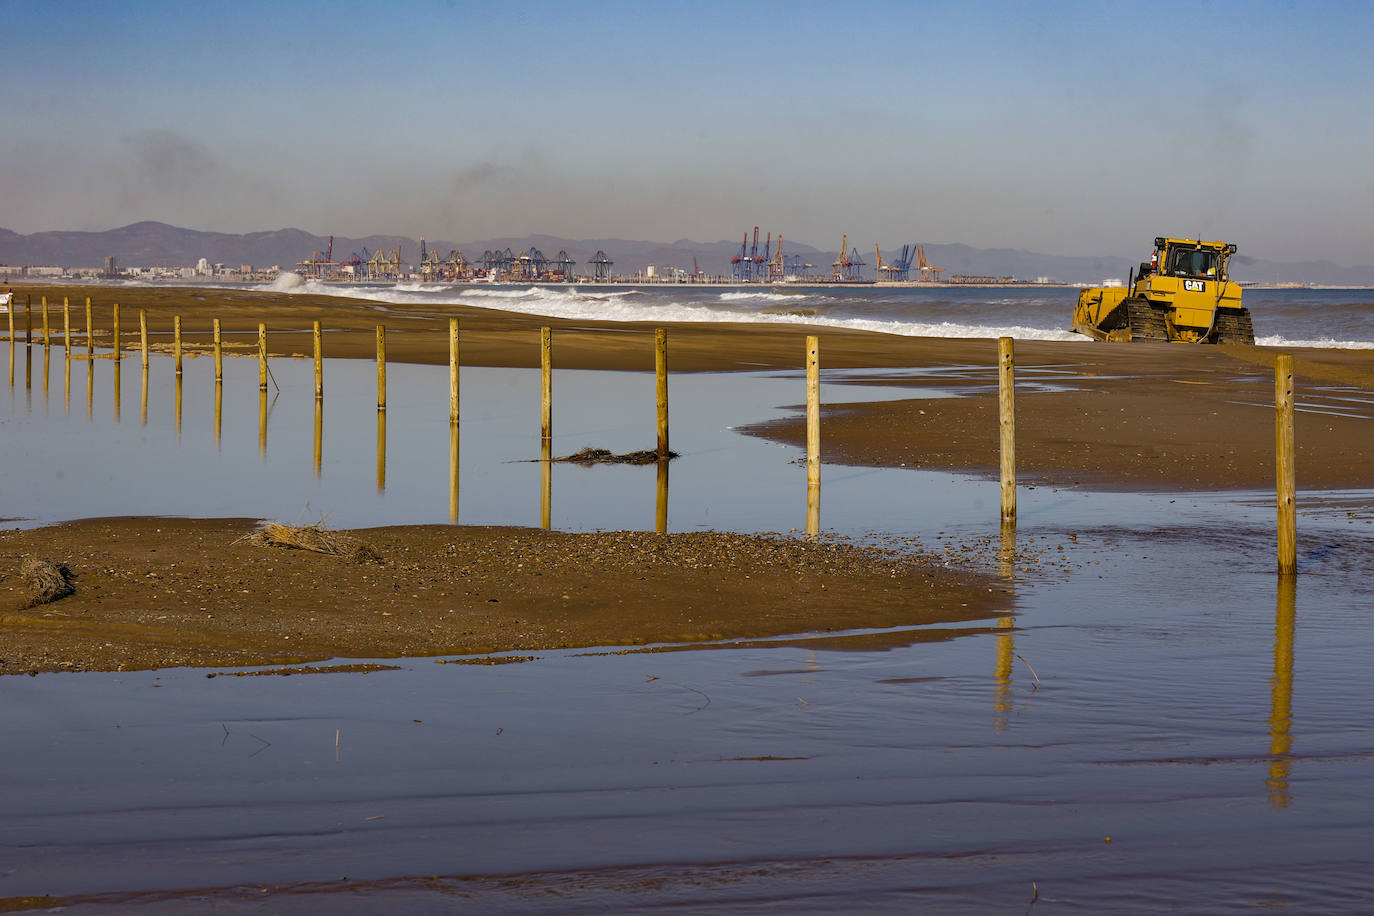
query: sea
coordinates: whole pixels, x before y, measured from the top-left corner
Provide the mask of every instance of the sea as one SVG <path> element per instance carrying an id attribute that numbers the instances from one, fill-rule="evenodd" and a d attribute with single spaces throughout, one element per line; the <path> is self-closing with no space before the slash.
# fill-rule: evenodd
<path id="1" fill-rule="evenodd" d="M 765 287 L 648 284 L 603 286 L 397 284 L 393 286 L 323 284 L 289 272 L 258 288 L 266 291 L 312 293 L 410 305 L 458 304 L 575 320 L 685 322 L 795 323 L 920 337 L 997 338 L 1086 341 L 1068 329 L 1078 290 L 1059 287 L 853 287 L 792 285 Z M 1281 289 L 1257 288 L 1244 291 L 1244 304 L 1251 310 L 1258 346 L 1374 349 L 1374 289 Z"/>

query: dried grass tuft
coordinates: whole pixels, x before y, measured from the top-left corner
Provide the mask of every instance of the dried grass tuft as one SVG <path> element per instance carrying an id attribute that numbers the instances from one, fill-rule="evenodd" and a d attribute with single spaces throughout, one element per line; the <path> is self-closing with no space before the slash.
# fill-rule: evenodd
<path id="1" fill-rule="evenodd" d="M 348 534 L 328 529 L 321 523 L 305 526 L 293 526 L 271 522 L 262 529 L 240 538 L 234 543 L 245 543 L 252 546 L 294 549 L 341 557 L 354 563 L 371 562 L 380 562 L 382 557 L 374 548 Z"/>
<path id="2" fill-rule="evenodd" d="M 30 608 L 62 599 L 75 593 L 74 576 L 65 565 L 52 563 L 38 558 L 27 558 L 21 568 L 21 573 L 29 592 L 29 597 L 22 607 Z"/>

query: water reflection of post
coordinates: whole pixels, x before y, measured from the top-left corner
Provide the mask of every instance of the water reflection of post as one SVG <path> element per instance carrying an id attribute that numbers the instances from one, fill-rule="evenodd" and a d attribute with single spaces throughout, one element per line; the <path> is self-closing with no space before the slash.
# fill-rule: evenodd
<path id="1" fill-rule="evenodd" d="M 449 519 L 451 524 L 457 524 L 459 517 L 459 478 L 460 444 L 459 424 L 455 422 L 450 422 L 450 448 L 449 509 Z"/>
<path id="2" fill-rule="evenodd" d="M 259 446 L 260 460 L 265 462 L 267 451 L 267 394 L 265 389 L 259 389 Z"/>
<path id="3" fill-rule="evenodd" d="M 113 363 L 113 375 L 112 379 L 113 397 L 113 412 L 115 423 L 121 422 L 121 361 L 117 356 Z"/>
<path id="4" fill-rule="evenodd" d="M 541 529 L 551 529 L 551 440 L 547 438 L 541 438 Z"/>
<path id="5" fill-rule="evenodd" d="M 181 435 L 182 423 L 183 383 L 183 376 L 178 372 L 175 376 L 174 407 L 174 428 L 176 440 L 179 443 Z"/>
<path id="6" fill-rule="evenodd" d="M 322 473 L 322 438 L 323 404 L 322 399 L 315 399 L 314 422 L 314 478 L 319 479 Z"/>
<path id="7" fill-rule="evenodd" d="M 1274 646 L 1274 675 L 1271 681 L 1270 750 L 1269 776 L 1266 782 L 1269 802 L 1275 808 L 1286 808 L 1292 801 L 1289 782 L 1292 740 L 1291 733 L 1295 624 L 1296 576 L 1279 576 L 1277 585 L 1276 616 Z"/>
<path id="8" fill-rule="evenodd" d="M 71 370 L 72 362 L 69 352 L 64 360 L 64 416 L 70 416 L 71 374 Z"/>
<path id="9" fill-rule="evenodd" d="M 145 358 L 141 366 L 141 426 L 147 427 L 148 406 L 149 376 L 149 367 L 145 354 Z"/>
<path id="10" fill-rule="evenodd" d="M 657 464 L 656 507 L 655 520 L 655 531 L 659 533 L 666 533 L 667 528 L 669 473 L 669 460 L 665 457 L 658 459 Z"/>
<path id="11" fill-rule="evenodd" d="M 87 417 L 88 421 L 93 420 L 94 388 L 94 360 L 89 358 L 86 360 L 87 370 Z"/>
<path id="12" fill-rule="evenodd" d="M 214 431 L 213 429 L 214 442 L 218 451 L 221 444 L 223 384 L 221 380 L 216 380 L 215 384 L 214 403 Z M 145 374 L 145 392 L 146 390 L 146 372 Z"/>
<path id="13" fill-rule="evenodd" d="M 379 495 L 385 491 L 386 467 L 386 410 L 377 410 L 377 432 L 376 443 L 377 447 L 376 476 L 376 487 Z"/>
<path id="14" fill-rule="evenodd" d="M 50 348 L 46 346 L 43 349 L 43 373 L 42 386 L 44 405 L 46 410 L 49 386 L 50 364 Z"/>
<path id="15" fill-rule="evenodd" d="M 1012 705 L 1012 671 L 1014 656 L 1014 638 L 1011 631 L 1014 626 L 1014 618 L 1009 615 L 998 620 L 998 629 L 1008 631 L 997 635 L 996 664 L 994 676 L 993 723 L 994 731 L 1002 732 L 1008 728 L 1008 718 Z M 1009 590 L 1014 588 L 1016 557 L 1016 528 L 1014 518 L 1001 525 L 998 555 L 998 574 Z"/>

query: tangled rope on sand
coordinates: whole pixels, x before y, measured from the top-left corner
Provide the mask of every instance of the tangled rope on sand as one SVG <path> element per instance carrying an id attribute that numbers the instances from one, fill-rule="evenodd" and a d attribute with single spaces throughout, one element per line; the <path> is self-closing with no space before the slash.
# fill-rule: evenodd
<path id="1" fill-rule="evenodd" d="M 46 560 L 32 557 L 26 559 L 21 568 L 21 574 L 29 591 L 29 597 L 22 607 L 30 608 L 62 599 L 75 593 L 74 576 L 65 565 L 52 563 Z"/>

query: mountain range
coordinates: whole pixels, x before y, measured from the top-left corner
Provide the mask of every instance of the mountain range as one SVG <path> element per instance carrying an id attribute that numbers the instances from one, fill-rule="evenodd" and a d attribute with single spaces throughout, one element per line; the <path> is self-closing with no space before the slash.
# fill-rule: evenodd
<path id="1" fill-rule="evenodd" d="M 200 258 L 232 267 L 280 265 L 284 270 L 328 248 L 330 239 L 293 228 L 241 234 L 200 231 L 147 221 L 105 231 L 46 231 L 26 235 L 0 228 L 0 266 L 46 265 L 74 268 L 100 267 L 112 255 L 120 266 L 194 266 Z M 731 241 L 700 242 L 684 239 L 669 243 L 623 239 L 572 239 L 539 234 L 461 242 L 429 240 L 426 247 L 444 257 L 456 249 L 473 262 L 486 250 L 510 249 L 516 253 L 536 247 L 551 259 L 564 250 L 576 263 L 580 274 L 598 250 L 612 259 L 615 274 L 632 275 L 648 267 L 693 269 L 693 261 L 710 276 L 730 273 L 730 258 L 740 253 L 740 243 Z M 1149 253 L 1143 248 L 1138 255 L 1057 256 L 1016 249 L 982 249 L 963 244 L 925 243 L 924 250 L 929 262 L 944 269 L 943 278 L 961 275 L 1007 277 L 1031 281 L 1044 277 L 1065 283 L 1099 283 L 1110 276 L 1122 278 Z M 1337 286 L 1374 286 L 1374 266 L 1345 266 L 1326 261 L 1279 262 L 1240 255 L 1233 261 L 1232 276 L 1239 281 L 1303 283 Z M 368 252 L 401 250 L 402 260 L 413 264 L 419 260 L 420 240 L 402 236 L 376 235 L 359 238 L 335 237 L 332 251 L 336 260 Z M 813 276 L 825 276 L 838 253 L 787 240 L 783 253 L 801 256 L 816 267 Z M 864 276 L 873 277 L 872 251 L 858 250 L 868 265 Z M 885 262 L 896 260 L 900 250 L 882 251 Z"/>

